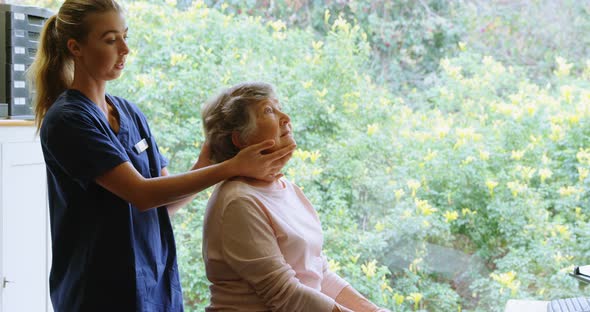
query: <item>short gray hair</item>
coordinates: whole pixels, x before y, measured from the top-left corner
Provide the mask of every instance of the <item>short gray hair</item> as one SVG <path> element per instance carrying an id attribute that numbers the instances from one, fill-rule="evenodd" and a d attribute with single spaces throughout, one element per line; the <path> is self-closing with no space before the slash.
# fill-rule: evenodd
<path id="1" fill-rule="evenodd" d="M 201 115 L 206 138 L 210 144 L 211 154 L 211 161 L 219 163 L 236 156 L 240 149 L 232 143 L 232 134 L 235 130 L 240 133 L 240 139 L 244 141 L 254 129 L 255 125 L 255 120 L 251 107 L 255 104 L 265 100 L 276 99 L 276 95 L 273 85 L 262 82 L 244 82 L 223 90 L 216 96 L 206 102 L 202 108 Z"/>

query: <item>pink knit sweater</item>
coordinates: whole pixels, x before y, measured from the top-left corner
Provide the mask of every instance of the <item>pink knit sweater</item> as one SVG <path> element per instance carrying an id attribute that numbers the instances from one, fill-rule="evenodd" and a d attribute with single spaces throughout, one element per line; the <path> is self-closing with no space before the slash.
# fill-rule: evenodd
<path id="1" fill-rule="evenodd" d="M 217 186 L 209 201 L 205 217 L 203 239 L 203 256 L 205 263 L 207 277 L 211 283 L 211 304 L 205 311 L 332 311 L 336 297 L 348 283 L 329 270 L 326 258 L 322 253 L 323 237 L 320 221 L 313 207 L 300 189 L 285 179 L 281 179 L 272 185 L 256 186 L 248 183 L 239 178 L 224 182 Z"/>

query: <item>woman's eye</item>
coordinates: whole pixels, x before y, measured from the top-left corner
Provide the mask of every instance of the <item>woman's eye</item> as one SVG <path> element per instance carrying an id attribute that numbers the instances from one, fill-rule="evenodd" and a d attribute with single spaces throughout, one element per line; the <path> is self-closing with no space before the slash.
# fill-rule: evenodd
<path id="1" fill-rule="evenodd" d="M 266 107 L 264 112 L 267 113 L 272 113 L 273 111 L 274 110 L 270 107 Z"/>
<path id="2" fill-rule="evenodd" d="M 126 34 L 125 36 L 124 36 L 117 38 L 118 37 L 112 38 L 107 38 L 106 41 L 108 44 L 113 44 L 117 42 L 117 40 L 122 39 L 123 41 L 127 41 L 128 37 Z"/>

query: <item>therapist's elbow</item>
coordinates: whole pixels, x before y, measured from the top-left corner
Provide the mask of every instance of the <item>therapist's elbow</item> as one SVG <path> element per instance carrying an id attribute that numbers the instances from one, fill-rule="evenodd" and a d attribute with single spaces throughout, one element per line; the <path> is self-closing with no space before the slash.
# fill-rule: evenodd
<path id="1" fill-rule="evenodd" d="M 138 210 L 142 212 L 149 210 L 157 206 L 154 200 L 150 196 L 145 194 L 151 194 L 142 187 L 141 183 L 137 184 L 129 184 L 118 188 L 119 192 L 115 188 L 111 190 L 112 193 L 128 204 L 133 208 Z M 125 191 L 121 191 L 122 188 Z"/>
<path id="2" fill-rule="evenodd" d="M 128 200 L 133 207 L 141 212 L 149 211 L 149 210 L 161 207 L 166 206 L 168 203 L 165 192 L 162 192 L 161 186 L 156 179 L 150 179 L 142 178 L 137 184 L 130 186 L 134 191 L 128 195 Z"/>
<path id="3" fill-rule="evenodd" d="M 127 198 L 127 200 L 133 207 L 141 212 L 144 212 L 156 208 L 160 206 L 156 200 L 151 196 L 150 192 L 141 191 L 137 191 L 132 195 Z"/>
<path id="4" fill-rule="evenodd" d="M 159 207 L 159 205 L 153 201 L 145 198 L 135 198 L 137 199 L 133 199 L 130 203 L 133 207 L 141 212 L 149 211 L 150 210 Z"/>
<path id="5" fill-rule="evenodd" d="M 145 212 L 157 207 L 153 206 L 155 205 L 151 205 L 147 203 L 135 202 L 137 203 L 131 203 L 135 208 L 141 212 Z"/>
<path id="6" fill-rule="evenodd" d="M 95 182 L 109 192 L 110 192 L 124 201 L 130 204 L 140 211 L 146 211 L 159 206 L 154 189 L 154 180 L 143 177 L 129 162 L 124 162 L 101 175 L 96 178 Z"/>

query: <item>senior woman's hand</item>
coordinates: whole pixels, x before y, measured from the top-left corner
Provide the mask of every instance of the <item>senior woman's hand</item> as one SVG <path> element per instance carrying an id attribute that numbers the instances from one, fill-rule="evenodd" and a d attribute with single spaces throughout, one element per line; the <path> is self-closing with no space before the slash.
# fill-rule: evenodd
<path id="1" fill-rule="evenodd" d="M 268 154 L 264 154 L 262 153 L 270 148 L 275 144 L 273 140 L 267 140 L 260 143 L 249 146 L 241 150 L 234 158 L 230 159 L 235 169 L 236 175 L 241 176 L 249 177 L 271 182 L 282 176 L 280 171 L 288 161 L 296 147 L 296 144 L 290 145 Z"/>

